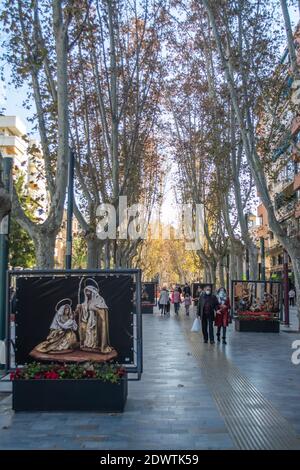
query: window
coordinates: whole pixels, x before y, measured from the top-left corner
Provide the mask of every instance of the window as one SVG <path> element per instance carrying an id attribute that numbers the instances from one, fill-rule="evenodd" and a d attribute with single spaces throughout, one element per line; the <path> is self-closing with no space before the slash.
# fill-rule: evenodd
<path id="1" fill-rule="evenodd" d="M 273 240 L 274 239 L 274 235 L 272 231 L 270 231 L 270 239 Z"/>
<path id="2" fill-rule="evenodd" d="M 279 255 L 278 256 L 278 264 L 281 265 L 283 264 L 283 255 L 281 254 Z"/>
<path id="3" fill-rule="evenodd" d="M 275 266 L 276 264 L 276 257 L 274 256 L 272 256 L 272 261 L 271 259 L 272 263 L 272 266 Z"/>

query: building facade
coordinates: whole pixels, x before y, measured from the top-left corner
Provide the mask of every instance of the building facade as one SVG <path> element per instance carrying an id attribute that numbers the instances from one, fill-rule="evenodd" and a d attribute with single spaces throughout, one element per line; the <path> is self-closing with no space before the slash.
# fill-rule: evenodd
<path id="1" fill-rule="evenodd" d="M 10 156 L 13 160 L 13 175 L 15 183 L 19 181 L 18 187 L 27 198 L 26 203 L 36 222 L 42 223 L 47 217 L 49 201 L 46 184 L 42 151 L 39 143 L 35 140 L 31 140 L 26 137 L 26 125 L 16 116 L 0 116 L 0 149 L 3 156 Z M 58 268 L 63 268 L 65 264 L 66 242 L 66 211 L 65 211 L 61 229 L 57 236 L 55 251 L 55 266 Z M 80 230 L 77 220 L 74 217 L 73 224 L 73 233 L 78 234 Z"/>
<path id="2" fill-rule="evenodd" d="M 276 217 L 289 237 L 294 237 L 298 239 L 300 245 L 300 118 L 297 111 L 298 106 L 293 106 L 295 93 L 299 93 L 298 89 L 293 93 L 293 82 L 288 72 L 285 80 L 286 90 L 283 94 L 278 118 L 282 124 L 274 135 L 274 145 L 271 163 L 268 167 L 267 178 L 268 186 Z M 266 270 L 266 278 L 271 279 L 282 279 L 285 254 L 283 248 L 269 226 L 267 210 L 260 201 L 257 210 L 257 224 L 253 232 L 259 251 L 259 262 L 265 264 Z M 298 62 L 300 68 L 300 49 L 299 26 L 294 36 L 298 55 Z M 290 258 L 288 256 L 288 264 L 290 283 L 293 286 L 293 270 Z M 288 67 L 288 53 L 285 52 L 283 59 Z M 267 118 L 264 114 L 263 121 Z"/>

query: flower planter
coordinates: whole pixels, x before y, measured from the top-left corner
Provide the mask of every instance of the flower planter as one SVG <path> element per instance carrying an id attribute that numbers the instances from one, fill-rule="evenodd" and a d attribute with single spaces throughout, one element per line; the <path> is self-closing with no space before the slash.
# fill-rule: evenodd
<path id="1" fill-rule="evenodd" d="M 235 319 L 235 329 L 236 331 L 245 332 L 254 332 L 275 333 L 279 333 L 280 329 L 280 322 L 277 320 L 247 320 Z"/>
<path id="2" fill-rule="evenodd" d="M 85 379 L 73 380 L 69 379 L 49 380 L 45 379 L 39 380 L 13 380 L 13 409 L 16 411 L 86 411 L 109 412 L 123 412 L 127 398 L 127 377 L 126 375 L 117 383 L 105 382 L 95 379 Z"/>

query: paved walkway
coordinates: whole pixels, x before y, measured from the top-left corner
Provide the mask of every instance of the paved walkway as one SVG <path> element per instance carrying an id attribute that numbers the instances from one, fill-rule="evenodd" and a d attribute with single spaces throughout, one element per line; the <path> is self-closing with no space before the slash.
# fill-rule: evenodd
<path id="1" fill-rule="evenodd" d="M 0 449 L 250 449 L 257 448 L 300 449 L 300 402 L 299 398 L 300 382 L 300 367 L 291 363 L 292 341 L 300 338 L 297 333 L 263 334 L 234 332 L 232 325 L 227 346 L 203 344 L 200 334 L 190 332 L 191 318 L 185 318 L 182 311 L 179 318 L 144 315 L 144 373 L 140 382 L 131 382 L 129 386 L 129 397 L 125 412 L 119 415 L 108 415 L 93 413 L 13 413 L 11 409 L 11 396 L 6 393 L 0 394 Z"/>

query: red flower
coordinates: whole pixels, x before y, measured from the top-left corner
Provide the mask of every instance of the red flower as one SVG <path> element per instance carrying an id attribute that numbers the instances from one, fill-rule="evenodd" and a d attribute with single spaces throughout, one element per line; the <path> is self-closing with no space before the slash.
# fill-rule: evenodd
<path id="1" fill-rule="evenodd" d="M 84 373 L 85 377 L 89 378 L 93 378 L 97 375 L 96 374 L 94 370 L 85 370 Z"/>
<path id="2" fill-rule="evenodd" d="M 58 374 L 54 371 L 47 371 L 44 376 L 46 380 L 47 379 L 55 380 L 59 378 L 59 374 Z"/>

